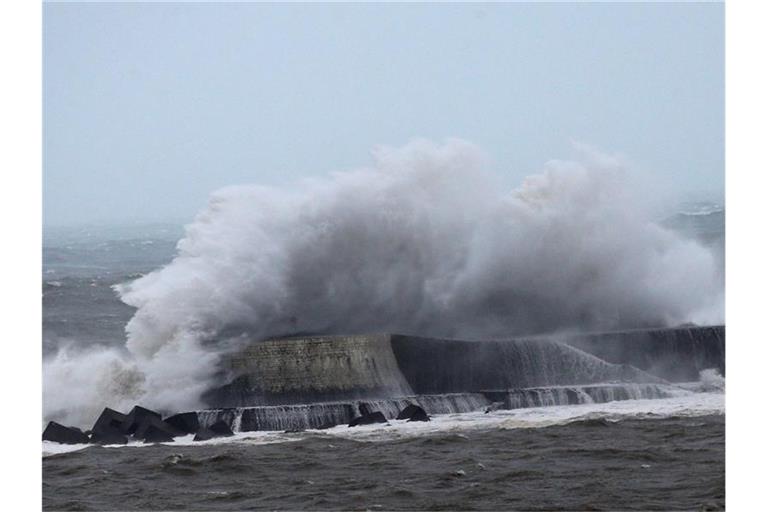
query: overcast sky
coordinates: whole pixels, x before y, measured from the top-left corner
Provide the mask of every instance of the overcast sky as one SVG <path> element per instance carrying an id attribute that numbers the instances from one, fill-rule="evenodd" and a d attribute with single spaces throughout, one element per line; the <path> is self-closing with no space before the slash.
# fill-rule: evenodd
<path id="1" fill-rule="evenodd" d="M 724 183 L 724 10 L 722 4 L 661 4 L 353 5 L 163 4 L 45 4 L 44 14 L 44 222 L 50 225 L 139 221 L 189 221 L 215 188 L 240 183 L 282 184 L 300 177 L 371 164 L 370 149 L 379 144 L 400 145 L 415 137 L 468 139 L 484 148 L 510 188 L 551 158 L 569 158 L 572 139 L 625 155 L 670 191 L 719 196 Z"/>

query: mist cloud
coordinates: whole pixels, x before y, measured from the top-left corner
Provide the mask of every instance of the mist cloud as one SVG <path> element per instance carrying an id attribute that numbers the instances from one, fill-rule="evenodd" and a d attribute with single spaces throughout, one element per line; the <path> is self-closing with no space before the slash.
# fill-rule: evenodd
<path id="1" fill-rule="evenodd" d="M 174 410 L 198 405 L 199 394 L 213 381 L 219 355 L 245 341 L 299 333 L 339 334 L 385 332 L 464 338 L 506 337 L 567 329 L 602 330 L 649 326 L 668 326 L 691 321 L 702 323 L 723 321 L 723 291 L 714 255 L 695 242 L 681 238 L 650 221 L 622 161 L 584 148 L 580 161 L 552 161 L 513 191 L 501 191 L 479 147 L 455 139 L 439 144 L 418 139 L 400 148 L 380 147 L 374 153 L 374 166 L 302 182 L 291 188 L 240 186 L 215 191 L 208 206 L 187 228 L 175 259 L 165 267 L 117 288 L 123 301 L 139 309 L 126 327 L 128 357 L 118 369 L 130 368 L 142 377 L 132 382 L 131 397 L 152 406 Z M 46 372 L 46 394 L 51 386 L 52 373 Z"/>

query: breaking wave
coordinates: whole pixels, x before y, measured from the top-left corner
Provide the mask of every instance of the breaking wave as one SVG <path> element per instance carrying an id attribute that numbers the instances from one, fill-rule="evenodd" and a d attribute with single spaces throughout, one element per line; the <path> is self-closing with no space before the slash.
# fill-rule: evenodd
<path id="1" fill-rule="evenodd" d="M 131 385 L 121 388 L 107 375 L 89 384 L 111 390 L 99 406 L 127 399 L 170 411 L 198 406 L 198 398 L 215 377 L 217 358 L 243 341 L 299 333 L 403 332 L 436 337 L 487 338 L 575 329 L 606 330 L 635 327 L 722 322 L 723 288 L 713 254 L 707 249 L 650 221 L 622 161 L 584 148 L 580 161 L 551 161 L 511 192 L 501 192 L 497 176 L 487 171 L 487 159 L 476 146 L 456 139 L 439 144 L 417 139 L 401 148 L 377 148 L 372 167 L 331 174 L 328 178 L 305 180 L 293 187 L 235 186 L 214 192 L 207 206 L 188 227 L 173 261 L 165 267 L 116 288 L 124 302 L 138 309 L 126 328 L 127 351 L 97 356 L 110 362 L 97 371 L 119 376 Z M 46 400 L 76 380 L 61 354 L 45 363 Z M 87 409 L 76 404 L 105 393 L 66 400 L 69 411 Z M 54 403 L 45 414 L 64 409 Z"/>

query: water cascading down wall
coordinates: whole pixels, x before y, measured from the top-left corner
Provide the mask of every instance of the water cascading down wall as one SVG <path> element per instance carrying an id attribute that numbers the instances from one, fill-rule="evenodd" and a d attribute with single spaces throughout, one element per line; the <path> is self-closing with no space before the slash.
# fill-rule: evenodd
<path id="1" fill-rule="evenodd" d="M 636 331 L 543 339 L 480 341 L 446 340 L 387 334 L 340 336 L 316 336 L 255 342 L 225 362 L 230 379 L 228 384 L 208 392 L 204 398 L 211 408 L 228 408 L 301 404 L 459 394 L 483 394 L 520 389 L 591 385 L 610 382 L 659 383 L 668 380 L 695 380 L 700 369 L 718 368 L 724 371 L 724 326 Z"/>

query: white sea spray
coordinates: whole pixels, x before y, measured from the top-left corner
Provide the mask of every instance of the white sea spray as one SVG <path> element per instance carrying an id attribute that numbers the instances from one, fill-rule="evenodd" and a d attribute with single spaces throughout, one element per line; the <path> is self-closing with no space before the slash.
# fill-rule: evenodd
<path id="1" fill-rule="evenodd" d="M 436 336 L 483 338 L 571 329 L 609 330 L 616 328 L 723 322 L 723 288 L 711 251 L 652 222 L 622 160 L 585 149 L 580 161 L 552 161 L 514 190 L 502 191 L 482 152 L 470 143 L 452 139 L 441 145 L 418 139 L 401 148 L 378 148 L 371 167 L 336 173 L 324 179 L 305 180 L 292 187 L 236 186 L 214 192 L 208 205 L 188 227 L 171 264 L 116 288 L 124 301 L 138 310 L 127 326 L 126 350 L 58 354 L 45 362 L 45 416 L 83 424 L 105 405 L 119 406 L 136 402 L 170 411 L 200 407 L 200 394 L 215 381 L 218 357 L 242 341 L 296 333 L 402 332 Z"/>

